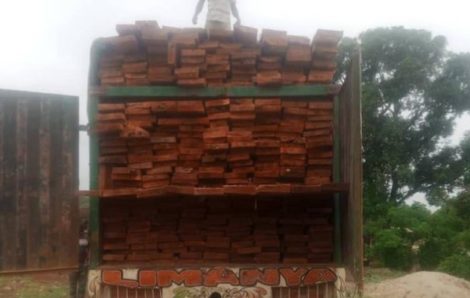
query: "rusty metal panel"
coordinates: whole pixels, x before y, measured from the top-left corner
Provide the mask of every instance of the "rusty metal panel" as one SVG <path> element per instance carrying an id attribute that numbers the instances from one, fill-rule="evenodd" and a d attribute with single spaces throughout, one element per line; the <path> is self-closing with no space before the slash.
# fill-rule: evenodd
<path id="1" fill-rule="evenodd" d="M 363 206 L 362 189 L 362 127 L 361 104 L 361 56 L 360 49 L 357 49 L 352 58 L 350 68 L 348 72 L 347 78 L 339 95 L 339 118 L 341 165 L 341 181 L 349 184 L 349 191 L 342 207 L 343 253 L 343 257 L 347 272 L 347 279 L 351 279 L 357 284 L 359 291 L 362 291 L 363 285 L 363 214 L 362 210 Z"/>
<path id="2" fill-rule="evenodd" d="M 160 298 L 163 296 L 160 288 L 139 288 L 135 289 L 123 287 L 111 286 L 106 285 L 103 289 L 101 297 L 106 298 L 118 298 L 122 297 L 137 298 Z"/>
<path id="3" fill-rule="evenodd" d="M 69 267 L 77 265 L 78 243 L 78 97 L 0 90 L 0 272 Z"/>
<path id="4" fill-rule="evenodd" d="M 335 283 L 329 282 L 331 283 L 320 283 L 313 286 L 295 287 L 272 287 L 272 298 L 311 298 L 309 297 L 316 298 L 333 298 L 337 297 L 337 291 L 336 293 Z"/>

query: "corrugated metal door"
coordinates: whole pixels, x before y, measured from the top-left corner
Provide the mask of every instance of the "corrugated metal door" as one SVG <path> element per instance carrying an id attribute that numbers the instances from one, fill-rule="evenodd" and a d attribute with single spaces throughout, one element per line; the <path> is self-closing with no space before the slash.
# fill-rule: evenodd
<path id="1" fill-rule="evenodd" d="M 78 97 L 0 90 L 0 272 L 68 267 L 77 265 L 78 236 Z"/>

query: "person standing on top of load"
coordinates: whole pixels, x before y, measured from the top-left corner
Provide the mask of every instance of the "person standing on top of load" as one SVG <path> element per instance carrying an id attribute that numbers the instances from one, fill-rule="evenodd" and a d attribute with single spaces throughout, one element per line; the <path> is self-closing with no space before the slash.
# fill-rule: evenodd
<path id="1" fill-rule="evenodd" d="M 236 25 L 241 25 L 241 21 L 236 4 L 236 0 L 208 0 L 208 11 L 206 23 L 206 30 L 231 30 L 231 13 L 237 20 Z M 199 14 L 202 11 L 205 0 L 199 0 L 196 9 L 193 19 L 193 24 L 197 24 Z"/>

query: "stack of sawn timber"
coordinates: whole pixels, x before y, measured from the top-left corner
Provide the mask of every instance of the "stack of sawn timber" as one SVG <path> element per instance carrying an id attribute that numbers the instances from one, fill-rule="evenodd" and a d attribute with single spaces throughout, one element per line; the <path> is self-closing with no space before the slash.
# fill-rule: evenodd
<path id="1" fill-rule="evenodd" d="M 290 264 L 331 263 L 333 255 L 333 211 L 331 200 L 312 199 L 283 200 L 279 198 L 264 198 L 256 201 L 252 199 L 239 200 L 235 198 L 223 200 L 215 198 L 204 200 L 184 200 L 179 199 L 167 200 L 145 201 L 139 204 L 118 201 L 105 202 L 102 211 L 102 258 L 105 263 L 125 262 L 192 263 L 239 263 L 250 264 L 254 263 L 271 264 L 285 263 Z"/>
<path id="2" fill-rule="evenodd" d="M 312 83 L 331 84 L 336 68 L 337 45 L 343 35 L 340 31 L 318 30 L 312 41 L 306 37 L 288 35 L 285 31 L 263 30 L 259 42 L 257 29 L 243 26 L 235 27 L 235 31 L 208 31 L 199 28 L 183 29 L 168 27 L 160 28 L 156 22 L 142 21 L 131 25 L 117 25 L 119 36 L 103 39 L 105 48 L 101 53 L 99 62 L 98 83 L 104 86 L 171 85 L 178 85 L 188 87 L 253 85 L 267 86 L 272 85 L 286 85 Z"/>
<path id="3" fill-rule="evenodd" d="M 268 98 L 260 99 L 222 99 L 199 100 L 162 100 L 120 103 L 100 103 L 94 131 L 99 135 L 100 190 L 103 197 L 126 196 L 148 197 L 169 194 L 209 196 L 214 195 L 244 195 L 301 193 L 307 191 L 309 186 L 314 187 L 331 184 L 332 178 L 333 136 L 333 102 L 330 97 L 321 100 Z"/>

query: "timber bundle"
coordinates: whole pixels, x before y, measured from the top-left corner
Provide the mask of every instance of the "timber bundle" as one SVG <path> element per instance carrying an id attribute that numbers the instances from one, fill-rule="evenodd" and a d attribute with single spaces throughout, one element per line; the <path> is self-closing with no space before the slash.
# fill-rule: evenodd
<path id="1" fill-rule="evenodd" d="M 332 180 L 333 134 L 333 103 L 332 98 L 312 101 L 275 98 L 251 99 L 225 99 L 173 100 L 115 103 L 99 103 L 95 131 L 100 137 L 100 188 L 104 197 L 125 196 L 154 196 L 166 193 L 189 195 L 243 195 L 301 193 L 307 190 L 304 186 L 318 186 L 330 184 Z"/>
<path id="2" fill-rule="evenodd" d="M 210 31 L 196 28 L 182 29 L 167 27 L 160 28 L 156 22 L 146 21 L 139 21 L 135 24 L 117 25 L 118 36 L 103 39 L 104 47 L 99 62 L 98 80 L 101 86 L 174 85 L 189 87 L 220 86 L 240 86 L 255 85 L 264 86 L 315 83 L 327 84 L 332 82 L 336 67 L 337 45 L 343 35 L 340 31 L 318 30 L 312 41 L 308 37 L 288 35 L 286 31 L 263 29 L 258 41 L 258 29 L 237 25 L 233 31 Z"/>
<path id="3" fill-rule="evenodd" d="M 237 198 L 221 200 L 217 198 L 210 198 L 206 200 L 184 200 L 176 198 L 171 200 L 143 201 L 139 205 L 129 204 L 124 201 L 106 201 L 102 213 L 102 261 L 107 264 L 127 262 L 157 262 L 161 264 L 201 264 L 216 263 L 249 264 L 257 263 L 266 264 L 284 263 L 288 264 L 331 263 L 333 259 L 333 231 L 332 218 L 333 210 L 330 199 L 318 199 L 284 200 L 277 198 L 265 198 L 256 200 L 248 198 L 242 199 Z"/>
<path id="4" fill-rule="evenodd" d="M 132 90 L 179 91 L 177 96 L 167 98 L 107 96 L 99 97 L 93 131 L 97 137 L 99 157 L 99 195 L 102 199 L 102 260 L 106 263 L 134 262 L 193 263 L 281 263 L 291 264 L 328 263 L 333 260 L 333 193 L 345 191 L 347 184 L 333 183 L 334 129 L 334 87 L 323 96 L 282 95 L 275 90 L 281 85 L 331 84 L 336 70 L 337 45 L 343 34 L 336 31 L 318 30 L 312 41 L 305 37 L 288 35 L 284 31 L 262 30 L 260 40 L 256 29 L 238 26 L 233 32 L 159 27 L 156 22 L 145 21 L 130 25 L 117 25 L 119 36 L 102 39 L 99 45 L 98 67 L 93 86 L 98 90 Z M 222 87 L 201 90 L 238 90 L 238 92 L 200 92 L 197 98 L 190 96 L 198 90 L 189 88 Z M 279 96 L 255 95 L 269 89 Z M 173 86 L 172 88 L 141 88 L 133 86 Z M 196 200 L 186 200 L 186 196 L 198 196 Z M 291 194 L 296 200 L 282 200 Z M 127 88 L 107 88 L 114 86 L 132 86 Z M 171 199 L 152 200 L 163 196 Z"/>
<path id="5" fill-rule="evenodd" d="M 326 187 L 332 187 L 333 131 L 333 96 L 322 98 L 257 98 L 173 99 L 150 99 L 115 98 L 100 101 L 94 131 L 99 135 L 100 196 L 107 197 L 125 196 L 144 197 L 172 194 L 203 196 L 277 194 L 320 192 Z M 99 60 L 98 80 L 102 86 L 123 85 L 168 85 L 175 84 L 186 87 L 262 85 L 266 86 L 284 84 L 331 83 L 335 73 L 337 48 L 342 32 L 319 29 L 312 42 L 306 37 L 290 36 L 284 31 L 263 30 L 259 42 L 257 29 L 239 26 L 233 31 L 208 31 L 201 29 L 160 28 L 156 22 L 144 21 L 131 25 L 117 25 L 119 36 L 103 39 Z"/>

